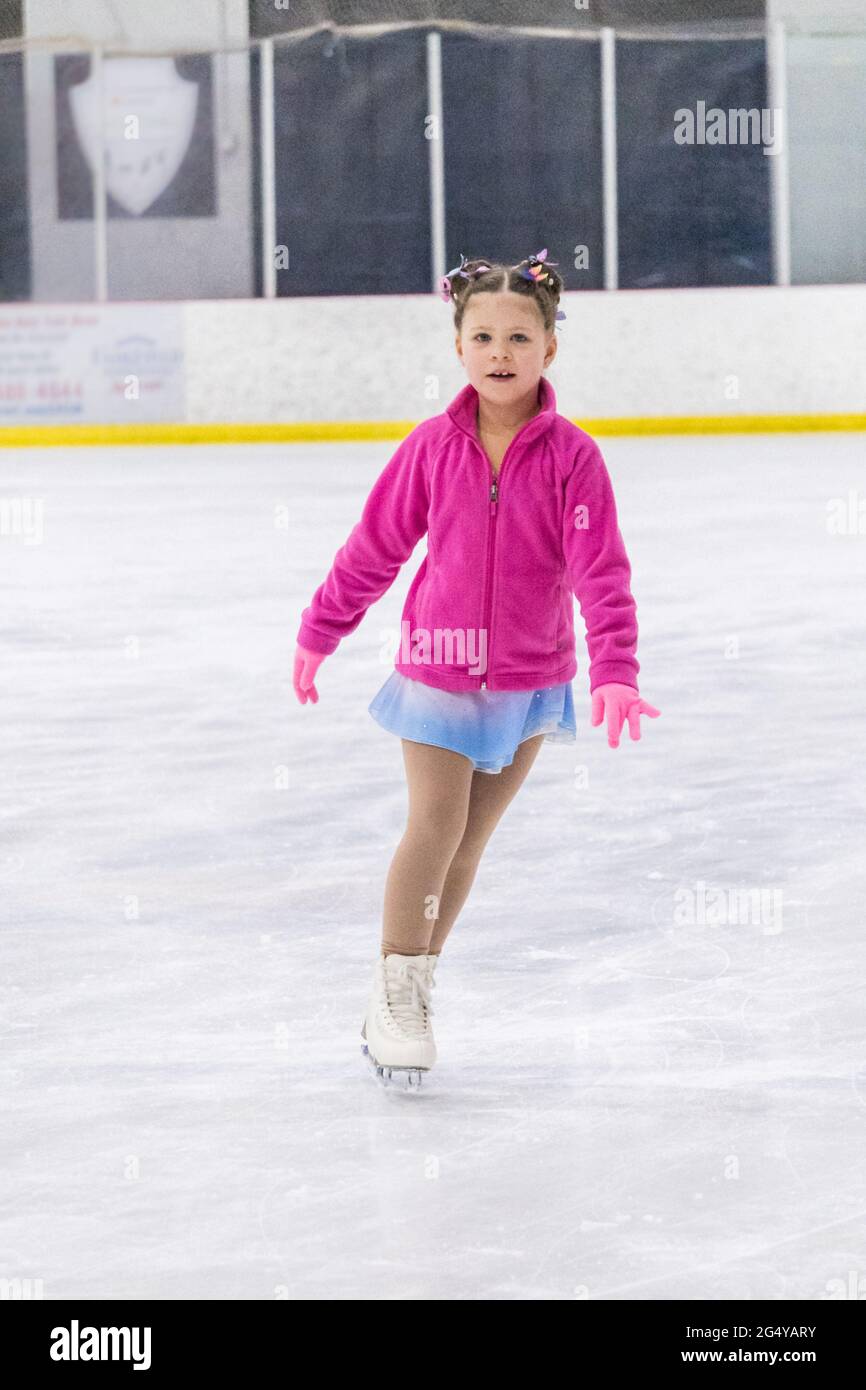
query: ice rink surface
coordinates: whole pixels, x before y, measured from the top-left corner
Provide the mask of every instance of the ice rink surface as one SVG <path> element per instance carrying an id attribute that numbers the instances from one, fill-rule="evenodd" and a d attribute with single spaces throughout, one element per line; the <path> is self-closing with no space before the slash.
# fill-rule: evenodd
<path id="1" fill-rule="evenodd" d="M 577 746 L 547 745 L 495 834 L 439 966 L 434 1002 L 439 1062 L 417 1096 L 380 1090 L 360 1053 L 360 1028 L 378 945 L 384 876 L 405 821 L 401 743 L 373 723 L 366 706 L 389 674 L 404 594 L 425 550 L 423 541 L 388 593 L 319 671 L 319 705 L 299 706 L 290 685 L 298 620 L 395 445 L 3 450 L 1 496 L 41 504 L 42 536 L 3 535 L 2 1029 L 0 1278 L 42 1279 L 45 1298 L 494 1300 L 819 1299 L 866 1294 L 866 788 L 864 768 L 866 532 L 828 530 L 828 506 L 864 498 L 864 435 L 600 440 L 611 473 L 638 606 L 642 694 L 664 714 L 614 751 L 589 723 L 587 660 L 578 610 Z"/>

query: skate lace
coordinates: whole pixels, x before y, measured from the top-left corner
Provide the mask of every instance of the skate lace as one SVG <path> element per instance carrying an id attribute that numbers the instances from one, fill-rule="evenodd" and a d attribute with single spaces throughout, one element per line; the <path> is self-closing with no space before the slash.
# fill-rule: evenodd
<path id="1" fill-rule="evenodd" d="M 426 1018 L 434 1012 L 431 999 L 432 982 L 421 969 L 404 961 L 390 967 L 386 970 L 385 981 L 389 1011 L 406 1031 L 422 1035 L 426 1027 Z"/>

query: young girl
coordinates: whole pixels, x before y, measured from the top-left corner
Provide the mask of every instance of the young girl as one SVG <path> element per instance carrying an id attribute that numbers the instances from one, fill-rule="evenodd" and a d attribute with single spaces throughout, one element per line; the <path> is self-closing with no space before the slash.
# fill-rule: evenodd
<path id="1" fill-rule="evenodd" d="M 556 395 L 543 373 L 557 354 L 555 323 L 563 283 L 544 251 L 512 267 L 466 258 L 441 281 L 442 297 L 455 305 L 456 348 L 469 382 L 444 412 L 418 425 L 402 442 L 374 485 L 360 518 L 301 618 L 293 684 L 299 700 L 317 702 L 315 671 L 391 584 L 423 534 L 428 550 L 406 596 L 395 668 L 368 707 L 383 728 L 401 737 L 408 788 L 408 821 L 387 875 L 381 948 L 362 1034 L 380 1076 L 402 1070 L 411 1086 L 435 1062 L 431 997 L 436 961 L 469 893 L 485 846 L 545 741 L 575 742 L 576 730 L 571 681 L 577 670 L 572 596 L 576 593 L 586 625 L 593 726 L 607 719 L 608 743 L 616 748 L 625 718 L 632 739 L 640 739 L 640 716 L 660 714 L 639 696 L 636 609 L 610 481 L 600 450 L 589 435 L 556 412 Z"/>

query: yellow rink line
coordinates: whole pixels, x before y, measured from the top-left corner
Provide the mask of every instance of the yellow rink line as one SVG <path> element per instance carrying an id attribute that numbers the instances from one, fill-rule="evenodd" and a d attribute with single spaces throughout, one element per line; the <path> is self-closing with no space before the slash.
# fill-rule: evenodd
<path id="1" fill-rule="evenodd" d="M 408 421 L 317 421 L 290 423 L 171 423 L 55 424 L 0 427 L 0 447 L 126 445 L 346 442 L 368 442 L 402 440 L 419 422 Z M 720 434 L 866 430 L 866 413 L 832 413 L 822 414 L 627 417 L 621 418 L 588 418 L 573 421 L 593 436 L 630 436 L 684 434 Z"/>

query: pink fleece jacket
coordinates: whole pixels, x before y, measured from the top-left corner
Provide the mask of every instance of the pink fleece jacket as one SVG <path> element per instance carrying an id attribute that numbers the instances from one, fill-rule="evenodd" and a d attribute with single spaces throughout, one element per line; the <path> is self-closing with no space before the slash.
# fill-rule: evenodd
<path id="1" fill-rule="evenodd" d="M 515 434 L 496 477 L 478 434 L 476 389 L 468 384 L 442 413 L 421 423 L 400 444 L 372 488 L 361 515 L 302 616 L 297 642 L 313 652 L 329 654 L 359 625 L 368 608 L 386 592 L 422 536 L 427 535 L 427 553 L 413 579 L 404 604 L 395 668 L 406 676 L 448 691 L 536 689 L 570 681 L 577 672 L 573 598 L 576 593 L 586 628 L 591 690 L 610 681 L 638 687 L 636 606 L 630 591 L 630 567 L 618 524 L 610 479 L 599 447 L 588 434 L 556 412 L 555 392 L 546 377 L 540 378 L 540 411 Z"/>

